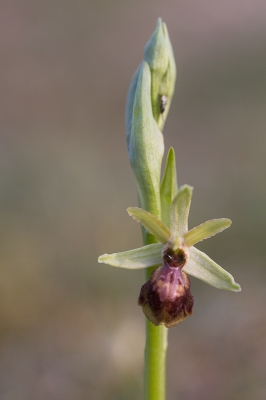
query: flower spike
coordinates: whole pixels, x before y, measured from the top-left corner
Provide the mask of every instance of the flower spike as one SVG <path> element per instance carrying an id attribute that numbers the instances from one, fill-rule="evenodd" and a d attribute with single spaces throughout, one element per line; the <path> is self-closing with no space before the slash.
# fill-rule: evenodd
<path id="1" fill-rule="evenodd" d="M 173 96 L 176 77 L 176 68 L 173 52 L 166 25 L 159 18 L 154 32 L 145 47 L 143 60 L 134 75 L 128 93 L 126 105 L 126 126 L 128 154 L 136 182 L 140 207 L 131 207 L 127 209 L 130 216 L 142 225 L 143 240 L 146 245 L 140 248 L 113 254 L 105 254 L 99 257 L 98 261 L 116 267 L 130 269 L 150 268 L 147 274 L 149 279 L 141 288 L 138 302 L 149 321 L 156 325 L 163 325 L 170 329 L 192 313 L 194 300 L 190 290 L 190 280 L 187 274 L 197 278 L 216 288 L 234 291 L 242 290 L 232 276 L 204 253 L 196 249 L 193 245 L 222 231 L 231 225 L 231 221 L 225 218 L 215 219 L 203 223 L 188 231 L 188 218 L 193 189 L 190 185 L 184 185 L 178 191 L 175 161 L 175 154 L 172 147 L 168 152 L 164 174 L 161 182 L 161 168 L 164 152 L 164 140 L 162 132 Z M 163 343 L 158 332 L 153 338 L 153 344 Z M 148 348 L 147 359 L 153 359 L 154 348 Z"/>

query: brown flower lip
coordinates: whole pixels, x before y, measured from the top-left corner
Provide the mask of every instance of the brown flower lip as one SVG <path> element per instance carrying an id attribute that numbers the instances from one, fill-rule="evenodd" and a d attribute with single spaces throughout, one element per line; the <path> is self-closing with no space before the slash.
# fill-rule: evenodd
<path id="1" fill-rule="evenodd" d="M 187 261 L 187 257 L 184 251 L 180 249 L 176 252 L 169 248 L 163 253 L 164 265 L 154 270 L 149 280 L 142 286 L 138 301 L 138 305 L 142 306 L 143 312 L 149 321 L 157 326 L 161 324 L 165 325 L 168 328 L 173 327 L 185 319 L 187 315 L 192 315 L 192 310 L 194 301 L 190 291 L 190 281 L 186 273 L 181 270 Z"/>

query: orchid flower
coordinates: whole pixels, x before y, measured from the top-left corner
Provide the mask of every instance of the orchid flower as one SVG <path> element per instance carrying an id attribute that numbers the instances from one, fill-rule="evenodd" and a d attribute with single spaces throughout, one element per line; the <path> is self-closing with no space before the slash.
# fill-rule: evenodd
<path id="1" fill-rule="evenodd" d="M 187 274 L 197 278 L 214 287 L 237 292 L 241 290 L 240 286 L 235 282 L 233 276 L 221 267 L 203 252 L 193 246 L 197 243 L 222 231 L 231 225 L 231 220 L 224 218 L 210 220 L 188 231 L 188 218 L 193 188 L 185 184 L 179 189 L 170 206 L 170 229 L 160 220 L 155 216 L 141 208 L 131 207 L 127 209 L 129 215 L 143 226 L 159 243 L 150 244 L 137 249 L 111 254 L 105 254 L 99 257 L 98 261 L 116 267 L 131 269 L 138 269 L 158 266 L 151 275 L 149 280 L 142 286 L 138 302 L 147 318 L 155 325 L 162 324 L 169 328 L 179 323 L 187 316 L 192 314 L 193 300 L 190 290 L 190 281 Z"/>

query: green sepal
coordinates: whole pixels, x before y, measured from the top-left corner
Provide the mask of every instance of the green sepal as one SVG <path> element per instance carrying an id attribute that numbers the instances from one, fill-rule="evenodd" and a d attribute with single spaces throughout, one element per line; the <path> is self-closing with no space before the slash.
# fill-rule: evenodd
<path id="1" fill-rule="evenodd" d="M 160 190 L 161 206 L 161 219 L 166 226 L 170 227 L 170 206 L 173 199 L 177 193 L 178 189 L 177 182 L 177 178 L 175 158 L 175 153 L 173 148 L 171 147 L 169 150 L 166 161 L 165 169 L 163 178 L 161 184 Z"/>
<path id="2" fill-rule="evenodd" d="M 183 237 L 188 230 L 188 218 L 191 200 L 193 189 L 192 187 L 187 185 L 183 185 L 179 190 L 177 194 L 173 200 L 171 204 L 170 211 L 170 229 L 173 237 Z"/>
<path id="3" fill-rule="evenodd" d="M 192 246 L 189 250 L 190 255 L 188 263 L 184 266 L 183 270 L 187 273 L 205 282 L 206 283 L 219 289 L 231 290 L 236 292 L 241 291 L 240 285 L 235 282 L 233 276 L 221 267 L 216 263 L 208 256 L 204 253 Z"/>
<path id="4" fill-rule="evenodd" d="M 153 114 L 160 130 L 162 131 L 165 120 L 167 116 L 173 95 L 175 86 L 176 74 L 176 66 L 172 47 L 167 30 L 166 24 L 162 22 L 161 18 L 159 18 L 154 32 L 145 47 L 144 55 L 144 59 L 149 65 L 151 72 L 151 98 Z M 167 99 L 165 110 L 162 115 L 160 108 L 161 100 L 162 95 L 166 95 Z"/>
<path id="5" fill-rule="evenodd" d="M 139 197 L 141 207 L 149 211 L 160 218 L 160 180 L 161 166 L 164 149 L 163 137 L 157 126 L 152 113 L 150 97 L 151 76 L 149 67 L 147 63 L 143 62 L 139 70 L 133 110 L 131 131 L 128 148 L 131 165 L 135 176 Z"/>
<path id="6" fill-rule="evenodd" d="M 232 223 L 230 219 L 222 218 L 218 219 L 214 219 L 207 221 L 192 229 L 187 232 L 184 236 L 185 243 L 188 247 L 192 246 L 197 243 L 212 236 L 213 236 L 227 228 L 230 227 L 231 223 Z"/>
<path id="7" fill-rule="evenodd" d="M 161 243 L 165 244 L 168 243 L 171 237 L 171 233 L 168 227 L 164 225 L 164 223 L 157 218 L 152 214 L 148 212 L 141 208 L 133 207 L 131 207 L 127 209 L 128 214 L 134 219 L 143 225 L 144 228 L 154 235 L 156 240 Z"/>
<path id="8" fill-rule="evenodd" d="M 99 263 L 104 263 L 116 267 L 128 269 L 139 269 L 161 265 L 162 263 L 162 258 L 161 253 L 163 245 L 160 243 L 155 243 L 135 249 L 123 252 L 110 254 L 105 254 L 99 257 L 98 260 Z"/>

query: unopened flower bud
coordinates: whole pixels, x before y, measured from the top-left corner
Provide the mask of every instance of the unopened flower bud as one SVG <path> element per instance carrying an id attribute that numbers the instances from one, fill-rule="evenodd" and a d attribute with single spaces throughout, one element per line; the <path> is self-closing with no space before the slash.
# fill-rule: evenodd
<path id="1" fill-rule="evenodd" d="M 157 22 L 156 28 L 145 47 L 144 56 L 144 61 L 148 64 L 151 76 L 150 89 L 150 99 L 153 116 L 160 131 L 162 131 L 169 110 L 175 87 L 176 75 L 176 66 L 173 51 L 166 24 L 159 18 Z M 131 82 L 127 98 L 126 111 L 126 122 L 127 142 L 128 148 L 132 126 L 133 110 L 140 71 L 142 67 L 142 63 L 141 63 L 134 75 Z"/>
<path id="2" fill-rule="evenodd" d="M 174 56 L 166 25 L 163 21 L 159 18 L 154 32 L 147 44 L 145 48 L 144 59 L 149 65 L 151 72 L 151 98 L 153 115 L 161 131 L 167 116 L 174 91 L 176 76 L 176 68 Z"/>
<path id="3" fill-rule="evenodd" d="M 139 296 L 138 303 L 142 308 L 145 315 L 150 322 L 157 326 L 162 324 L 169 328 L 174 326 L 185 319 L 187 315 L 192 315 L 192 310 L 194 301 L 190 291 L 190 281 L 186 273 L 181 271 L 187 260 L 186 253 L 181 249 L 175 252 L 171 249 L 167 249 L 164 253 L 164 265 L 156 269 L 152 274 L 148 282 L 143 285 Z"/>

